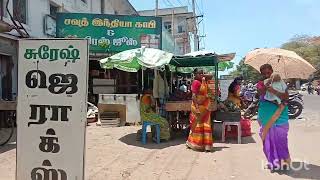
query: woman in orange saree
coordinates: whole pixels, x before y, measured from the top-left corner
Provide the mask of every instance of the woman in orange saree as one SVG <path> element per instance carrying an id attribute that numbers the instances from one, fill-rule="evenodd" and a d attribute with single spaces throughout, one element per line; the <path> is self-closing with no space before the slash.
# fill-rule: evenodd
<path id="1" fill-rule="evenodd" d="M 191 108 L 190 119 L 190 131 L 188 139 L 186 143 L 187 147 L 188 147 L 194 150 L 203 151 L 203 150 L 207 151 L 211 151 L 213 142 L 212 134 L 211 119 L 211 113 L 209 110 L 210 103 L 210 99 L 208 95 L 208 86 L 204 78 L 202 78 L 202 72 L 196 69 L 194 72 L 195 76 L 195 80 L 193 81 L 191 89 L 193 95 Z"/>

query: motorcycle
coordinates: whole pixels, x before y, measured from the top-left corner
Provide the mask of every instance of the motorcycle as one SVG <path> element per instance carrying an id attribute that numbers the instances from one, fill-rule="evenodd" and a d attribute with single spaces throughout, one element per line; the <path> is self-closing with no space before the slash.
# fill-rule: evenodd
<path id="1" fill-rule="evenodd" d="M 288 107 L 289 119 L 294 119 L 301 115 L 303 108 L 303 95 L 299 93 L 293 93 L 289 95 Z M 244 113 L 244 117 L 249 119 L 256 115 L 257 115 L 258 109 L 259 100 L 258 99 L 254 99 L 254 100 L 248 107 L 245 111 Z"/>
<path id="2" fill-rule="evenodd" d="M 255 98 L 256 93 L 257 95 L 257 90 L 253 88 L 243 88 L 240 93 L 240 96 L 242 105 L 242 109 L 247 109 L 254 100 Z"/>
<path id="3" fill-rule="evenodd" d="M 303 108 L 304 103 L 303 100 L 303 95 L 299 93 L 292 93 L 294 94 L 289 94 L 288 109 L 289 113 L 289 117 L 290 119 L 294 119 L 301 115 Z"/>
<path id="4" fill-rule="evenodd" d="M 320 96 L 320 86 L 317 86 L 316 91 L 318 96 L 319 94 Z"/>
<path id="5" fill-rule="evenodd" d="M 255 98 L 254 99 L 249 106 L 245 109 L 244 113 L 244 117 L 247 119 L 251 119 L 253 116 L 257 115 L 258 112 L 258 108 L 259 100 Z"/>

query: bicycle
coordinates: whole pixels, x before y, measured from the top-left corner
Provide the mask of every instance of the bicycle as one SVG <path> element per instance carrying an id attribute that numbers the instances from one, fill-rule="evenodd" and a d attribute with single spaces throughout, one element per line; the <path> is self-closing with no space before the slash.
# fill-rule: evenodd
<path id="1" fill-rule="evenodd" d="M 14 133 L 16 122 L 16 115 L 15 111 L 2 111 L 6 114 L 4 115 L 5 119 L 6 120 L 1 123 L 0 124 L 0 146 L 2 146 L 8 143 L 11 139 Z"/>

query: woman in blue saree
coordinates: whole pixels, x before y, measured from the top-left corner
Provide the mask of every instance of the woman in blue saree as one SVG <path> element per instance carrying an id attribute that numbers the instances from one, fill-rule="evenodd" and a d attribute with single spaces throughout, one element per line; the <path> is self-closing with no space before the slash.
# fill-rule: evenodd
<path id="1" fill-rule="evenodd" d="M 260 136 L 263 142 L 263 150 L 266 157 L 268 161 L 268 167 L 272 170 L 282 169 L 290 166 L 290 156 L 288 148 L 288 137 L 289 125 L 288 106 L 280 106 L 272 102 L 265 100 L 264 96 L 267 91 L 277 96 L 284 101 L 288 100 L 289 97 L 287 89 L 285 93 L 278 92 L 269 85 L 265 85 L 263 81 L 260 81 L 257 85 L 258 93 L 260 98 L 259 105 L 258 115 L 258 119 L 260 126 Z M 262 75 L 265 79 L 269 78 L 273 72 L 272 66 L 269 64 L 265 64 L 260 67 L 260 71 Z"/>

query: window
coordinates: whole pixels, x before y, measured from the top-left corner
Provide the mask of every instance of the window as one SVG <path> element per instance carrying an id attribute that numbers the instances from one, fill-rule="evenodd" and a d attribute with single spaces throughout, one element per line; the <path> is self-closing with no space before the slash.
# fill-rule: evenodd
<path id="1" fill-rule="evenodd" d="M 180 25 L 178 27 L 178 33 L 185 33 L 185 30 L 184 26 Z"/>
<path id="2" fill-rule="evenodd" d="M 12 1 L 13 5 L 13 18 L 18 21 L 25 24 L 27 23 L 27 0 L 14 0 Z"/>
<path id="3" fill-rule="evenodd" d="M 170 22 L 164 22 L 164 28 L 170 32 L 171 34 L 172 30 L 172 23 Z"/>
<path id="4" fill-rule="evenodd" d="M 59 7 L 55 6 L 51 4 L 50 5 L 50 15 L 55 18 L 56 18 L 58 10 L 59 10 Z"/>

